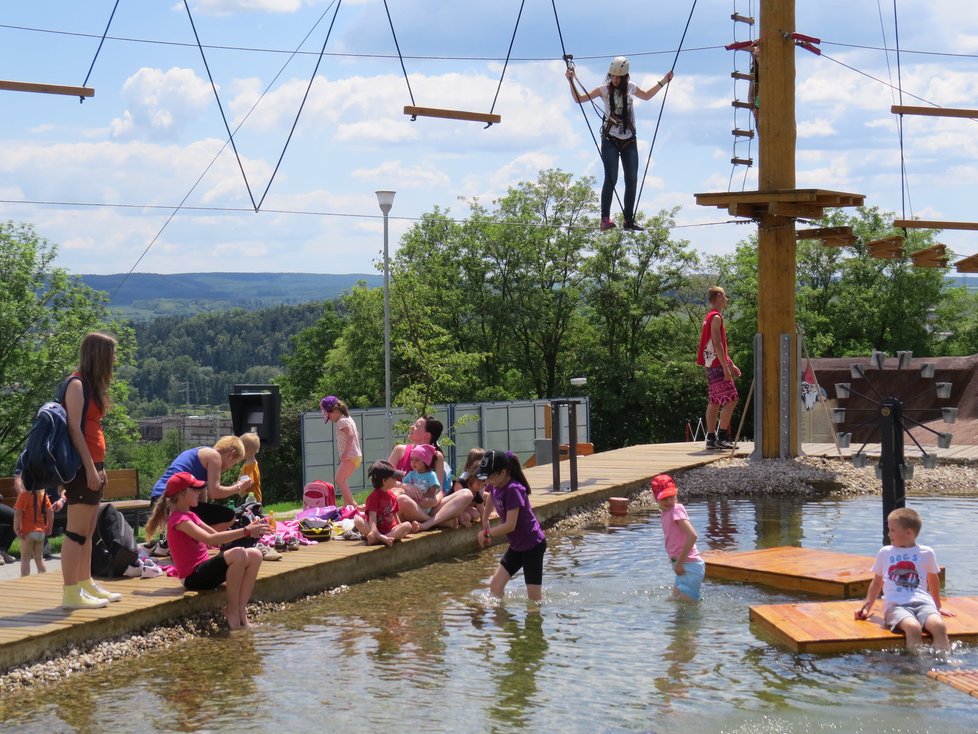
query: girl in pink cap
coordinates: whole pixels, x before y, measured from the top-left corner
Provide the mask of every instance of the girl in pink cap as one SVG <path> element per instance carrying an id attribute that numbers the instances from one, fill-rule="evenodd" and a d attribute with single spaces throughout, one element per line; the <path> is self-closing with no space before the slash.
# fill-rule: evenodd
<path id="1" fill-rule="evenodd" d="M 661 520 L 666 549 L 675 575 L 675 582 L 672 592 L 673 597 L 688 602 L 699 602 L 701 597 L 700 590 L 705 573 L 705 564 L 696 547 L 697 534 L 690 522 L 685 507 L 677 501 L 677 489 L 674 481 L 669 475 L 661 474 L 651 478 L 651 489 L 661 512 Z"/>
<path id="2" fill-rule="evenodd" d="M 441 485 L 433 467 L 435 459 L 435 448 L 429 444 L 422 444 L 413 447 L 410 453 L 410 462 L 411 470 L 404 475 L 401 481 L 402 491 L 398 499 L 398 512 L 407 520 L 421 522 L 427 521 L 441 500 Z"/>
<path id="3" fill-rule="evenodd" d="M 349 485 L 349 477 L 362 465 L 362 453 L 359 435 L 355 421 L 350 417 L 347 405 L 335 396 L 329 395 L 321 400 L 320 407 L 325 421 L 335 423 L 335 430 L 337 449 L 337 453 L 340 459 L 340 465 L 335 474 L 335 484 L 341 491 L 345 505 L 357 505 Z"/>

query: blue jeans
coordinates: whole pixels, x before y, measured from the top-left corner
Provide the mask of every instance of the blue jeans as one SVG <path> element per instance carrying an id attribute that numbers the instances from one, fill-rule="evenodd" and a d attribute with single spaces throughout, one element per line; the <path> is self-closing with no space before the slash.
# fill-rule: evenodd
<path id="1" fill-rule="evenodd" d="M 610 218 L 611 204 L 618 178 L 618 160 L 621 159 L 625 180 L 625 190 L 623 206 L 625 222 L 633 222 L 637 180 L 638 160 L 637 144 L 633 136 L 623 149 L 611 139 L 603 137 L 601 147 L 601 155 L 604 168 L 604 180 L 601 195 L 601 215 L 603 219 Z"/>

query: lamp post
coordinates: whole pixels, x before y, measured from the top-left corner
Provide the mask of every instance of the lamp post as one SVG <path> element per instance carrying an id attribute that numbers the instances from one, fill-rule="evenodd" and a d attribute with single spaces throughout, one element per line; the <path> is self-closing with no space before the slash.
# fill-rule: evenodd
<path id="1" fill-rule="evenodd" d="M 384 220 L 384 247 L 383 251 L 384 263 L 384 350 L 385 396 L 385 407 L 387 438 L 387 448 L 392 447 L 391 377 L 390 301 L 389 272 L 389 215 L 396 192 L 394 191 L 380 190 L 375 192 Z"/>

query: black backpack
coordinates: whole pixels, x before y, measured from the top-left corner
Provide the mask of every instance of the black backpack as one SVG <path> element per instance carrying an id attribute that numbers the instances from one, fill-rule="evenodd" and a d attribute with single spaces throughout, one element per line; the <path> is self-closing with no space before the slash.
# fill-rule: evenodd
<path id="1" fill-rule="evenodd" d="M 136 541 L 132 528 L 122 515 L 113 505 L 106 503 L 100 506 L 93 540 L 92 555 L 92 576 L 106 578 L 121 577 L 129 566 L 136 564 L 139 558 L 136 548 Z"/>
<path id="2" fill-rule="evenodd" d="M 83 432 L 89 401 L 89 391 L 86 382 L 79 377 L 71 376 L 63 383 L 55 401 L 43 404 L 38 411 L 28 435 L 25 447 L 18 460 L 18 465 L 25 488 L 29 491 L 56 488 L 69 482 L 73 479 L 81 467 L 81 459 L 70 439 L 64 402 L 67 388 L 72 380 L 79 379 L 82 383 L 84 399 L 81 426 Z"/>

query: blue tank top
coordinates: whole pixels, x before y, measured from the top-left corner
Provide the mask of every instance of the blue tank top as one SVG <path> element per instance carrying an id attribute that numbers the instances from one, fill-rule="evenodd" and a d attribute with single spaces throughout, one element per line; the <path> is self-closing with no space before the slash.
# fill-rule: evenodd
<path id="1" fill-rule="evenodd" d="M 188 472 L 201 481 L 207 481 L 207 471 L 199 459 L 198 454 L 200 447 L 187 450 L 178 455 L 153 487 L 151 494 L 152 499 L 162 496 L 165 490 L 167 481 L 175 474 L 181 472 Z"/>

